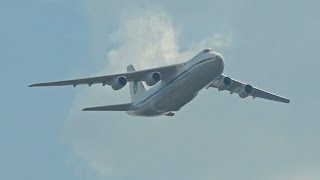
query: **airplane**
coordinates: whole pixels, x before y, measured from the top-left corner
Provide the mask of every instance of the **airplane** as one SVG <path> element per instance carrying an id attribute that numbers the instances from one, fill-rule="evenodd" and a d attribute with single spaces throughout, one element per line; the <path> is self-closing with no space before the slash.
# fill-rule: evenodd
<path id="1" fill-rule="evenodd" d="M 131 65 L 127 66 L 127 73 L 71 80 L 70 80 L 33 84 L 28 87 L 61 86 L 66 86 L 70 85 L 74 87 L 85 84 L 91 86 L 94 84 L 110 85 L 114 91 L 123 88 L 128 82 L 131 96 L 131 103 L 103 106 L 86 108 L 82 111 L 126 111 L 129 115 L 149 117 L 158 116 L 173 116 L 185 105 L 195 98 L 201 89 L 215 88 L 219 91 L 229 91 L 230 94 L 237 93 L 242 99 L 251 96 L 254 98 L 261 98 L 284 103 L 290 103 L 289 99 L 279 96 L 231 78 L 223 74 L 224 66 L 224 59 L 222 55 L 209 48 L 202 51 L 188 61 L 183 63 L 138 71 Z"/>

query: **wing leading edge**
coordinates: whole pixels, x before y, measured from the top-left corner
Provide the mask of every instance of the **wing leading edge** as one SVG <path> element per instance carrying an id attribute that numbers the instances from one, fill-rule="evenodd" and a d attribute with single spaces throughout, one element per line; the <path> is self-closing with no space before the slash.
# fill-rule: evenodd
<path id="1" fill-rule="evenodd" d="M 113 75 L 101 76 L 88 78 L 76 79 L 72 80 L 58 81 L 42 83 L 33 84 L 28 87 L 36 87 L 57 86 L 67 86 L 69 85 L 74 86 L 86 84 L 90 86 L 94 84 L 110 85 L 119 77 L 125 77 L 127 80 L 132 82 L 137 81 L 145 81 L 149 73 L 156 72 L 157 72 L 161 73 L 161 77 L 163 81 L 168 80 L 174 76 L 176 75 L 178 65 L 172 65 L 168 66 L 163 67 L 144 70 L 126 73 L 117 74 Z"/>
<path id="2" fill-rule="evenodd" d="M 255 97 L 266 99 L 280 102 L 284 103 L 288 103 L 291 101 L 288 99 L 280 96 L 266 91 L 255 87 L 253 87 L 250 85 L 248 85 L 237 80 L 232 79 L 230 85 L 225 86 L 225 88 L 219 89 L 219 85 L 222 84 L 223 80 L 228 77 L 224 75 L 219 76 L 215 81 L 214 80 L 210 86 L 211 87 L 217 88 L 220 90 L 226 90 L 230 92 L 230 94 L 235 93 L 239 94 L 240 96 L 242 97 L 246 97 L 248 96 L 241 96 L 242 95 L 241 94 L 246 86 L 250 87 L 248 88 L 253 88 L 251 92 L 246 95 L 251 96 L 254 98 L 257 98 Z"/>

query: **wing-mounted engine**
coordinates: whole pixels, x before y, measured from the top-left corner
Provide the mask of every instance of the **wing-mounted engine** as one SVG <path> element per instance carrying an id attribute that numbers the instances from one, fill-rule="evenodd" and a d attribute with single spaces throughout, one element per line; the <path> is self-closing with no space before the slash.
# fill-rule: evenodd
<path id="1" fill-rule="evenodd" d="M 224 77 L 221 79 L 220 80 L 217 85 L 217 89 L 220 91 L 228 89 L 232 84 L 232 79 L 228 77 Z"/>
<path id="2" fill-rule="evenodd" d="M 239 92 L 240 93 L 238 93 L 241 98 L 245 98 L 249 96 L 253 93 L 254 89 L 251 85 L 247 84 L 243 86 Z"/>
<path id="3" fill-rule="evenodd" d="M 154 85 L 161 80 L 161 74 L 158 72 L 151 72 L 153 73 L 149 73 L 145 81 L 148 86 L 152 86 Z"/>
<path id="4" fill-rule="evenodd" d="M 110 85 L 111 85 L 113 90 L 118 90 L 122 88 L 126 85 L 128 81 L 126 77 L 124 76 L 119 76 L 117 77 L 116 77 Z"/>

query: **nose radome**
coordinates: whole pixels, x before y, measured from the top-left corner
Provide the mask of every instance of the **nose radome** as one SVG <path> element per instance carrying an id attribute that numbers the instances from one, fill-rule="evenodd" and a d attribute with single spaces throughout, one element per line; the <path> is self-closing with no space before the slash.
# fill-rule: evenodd
<path id="1" fill-rule="evenodd" d="M 223 61 L 223 56 L 219 54 L 217 54 L 215 58 L 215 61 L 220 64 L 224 64 L 223 63 L 224 59 Z"/>
<path id="2" fill-rule="evenodd" d="M 224 67 L 224 63 L 223 56 L 219 54 L 217 54 L 215 58 L 215 62 L 219 70 L 219 72 L 220 70 L 222 74 Z"/>

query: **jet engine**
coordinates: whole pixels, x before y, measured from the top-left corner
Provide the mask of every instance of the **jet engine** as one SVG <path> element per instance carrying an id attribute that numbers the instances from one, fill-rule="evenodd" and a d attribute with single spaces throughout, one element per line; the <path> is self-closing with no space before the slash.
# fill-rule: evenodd
<path id="1" fill-rule="evenodd" d="M 116 78 L 115 78 L 112 83 L 111 85 L 113 89 L 114 90 L 118 90 L 124 87 L 127 83 L 127 78 L 124 76 L 120 76 Z"/>
<path id="2" fill-rule="evenodd" d="M 239 95 L 241 98 L 245 98 L 252 94 L 254 90 L 254 89 L 251 85 L 247 84 L 248 85 L 242 86 L 244 87 L 240 90 Z"/>
<path id="3" fill-rule="evenodd" d="M 152 86 L 154 85 L 161 80 L 161 74 L 158 72 L 153 72 L 151 73 L 147 76 L 146 81 L 145 81 L 148 86 Z"/>
<path id="4" fill-rule="evenodd" d="M 228 77 L 225 77 L 221 79 L 218 84 L 217 87 L 219 91 L 225 90 L 229 88 L 230 87 L 232 83 L 232 79 Z"/>

